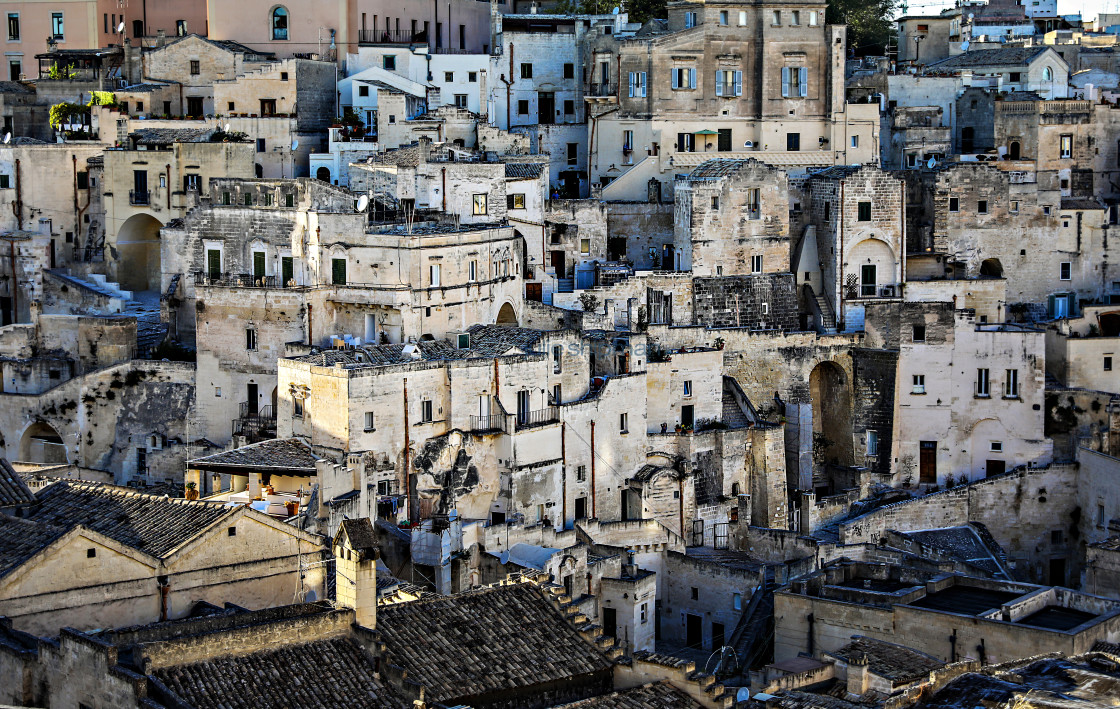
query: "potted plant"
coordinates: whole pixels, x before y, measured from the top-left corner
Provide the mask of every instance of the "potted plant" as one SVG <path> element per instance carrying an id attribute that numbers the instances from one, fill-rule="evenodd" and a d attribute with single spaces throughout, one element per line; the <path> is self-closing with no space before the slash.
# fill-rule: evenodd
<path id="1" fill-rule="evenodd" d="M 717 337 L 714 342 L 716 349 L 722 351 L 725 346 L 725 340 L 721 337 Z"/>
<path id="2" fill-rule="evenodd" d="M 185 498 L 188 500 L 198 500 L 200 494 L 197 488 L 197 484 L 193 482 L 188 482 L 185 486 Z"/>

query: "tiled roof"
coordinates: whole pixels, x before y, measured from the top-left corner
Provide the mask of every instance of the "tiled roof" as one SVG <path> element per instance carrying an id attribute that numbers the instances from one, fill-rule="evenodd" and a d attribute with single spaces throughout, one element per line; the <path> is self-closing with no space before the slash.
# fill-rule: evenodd
<path id="1" fill-rule="evenodd" d="M 468 329 L 470 336 L 470 347 L 459 349 L 447 340 L 422 340 L 415 343 L 401 344 L 369 345 L 337 350 L 327 350 L 292 358 L 296 361 L 307 362 L 315 366 L 332 367 L 340 364 L 345 368 L 404 364 L 415 361 L 435 361 L 498 357 L 504 355 L 534 352 L 545 331 L 502 325 L 475 325 Z"/>
<path id="2" fill-rule="evenodd" d="M 310 447 L 297 438 L 268 440 L 189 461 L 188 466 L 204 469 L 232 467 L 240 467 L 267 470 L 282 470 L 315 473 L 315 463 L 319 458 L 312 451 Z"/>
<path id="3" fill-rule="evenodd" d="M 30 504 L 35 500 L 34 496 L 24 481 L 16 472 L 5 458 L 0 458 L 0 507 Z"/>
<path id="4" fill-rule="evenodd" d="M 345 532 L 351 548 L 357 550 L 376 549 L 378 545 L 373 526 L 369 518 L 343 520 L 340 526 L 340 532 Z"/>
<path id="5" fill-rule="evenodd" d="M 843 179 L 852 175 L 860 170 L 862 166 L 854 165 L 838 165 L 811 173 L 811 178 L 818 179 Z"/>
<path id="6" fill-rule="evenodd" d="M 55 526 L 12 517 L 0 513 L 0 577 L 21 565 L 32 556 L 64 534 L 66 530 Z"/>
<path id="7" fill-rule="evenodd" d="M 503 325 L 484 325 L 478 324 L 469 328 L 471 349 L 481 354 L 490 353 L 490 357 L 503 354 L 514 348 L 529 352 L 535 351 L 536 346 L 544 335 L 546 331 Z"/>
<path id="8" fill-rule="evenodd" d="M 135 137 L 137 145 L 166 145 L 178 142 L 208 142 L 213 131 L 209 129 L 182 129 L 160 128 L 145 128 L 134 131 L 129 135 Z"/>
<path id="9" fill-rule="evenodd" d="M 578 675 L 609 671 L 613 664 L 578 633 L 543 596 L 540 590 L 528 583 L 470 591 L 450 597 L 439 597 L 378 608 L 378 626 L 392 663 L 406 668 L 409 678 L 427 687 L 427 701 L 454 705 L 480 695 L 562 680 Z"/>
<path id="10" fill-rule="evenodd" d="M 907 647 L 864 637 L 859 638 L 830 654 L 848 662 L 861 656 L 866 657 L 869 663 L 869 670 L 874 674 L 888 679 L 897 684 L 912 681 L 926 676 L 932 671 L 941 667 L 945 664 L 929 655 Z"/>
<path id="11" fill-rule="evenodd" d="M 686 693 L 676 688 L 666 680 L 609 694 L 555 707 L 552 709 L 696 709 L 703 706 L 694 700 Z"/>
<path id="12" fill-rule="evenodd" d="M 539 177 L 543 169 L 543 165 L 539 163 L 505 163 L 505 177 L 510 178 L 527 179 Z"/>
<path id="13" fill-rule="evenodd" d="M 1066 210 L 1101 210 L 1105 209 L 1104 204 L 1095 198 L 1062 198 L 1061 203 L 1061 209 Z"/>
<path id="14" fill-rule="evenodd" d="M 1035 46 L 1033 47 L 1010 47 L 995 49 L 985 49 L 970 51 L 942 60 L 934 62 L 929 65 L 929 69 L 950 69 L 995 66 L 1015 66 L 1027 64 L 1050 47 L 1046 46 Z"/>
<path id="15" fill-rule="evenodd" d="M 263 709 L 267 707 L 340 707 L 349 706 L 394 709 L 403 708 L 403 702 L 377 678 L 373 658 L 354 641 L 347 638 L 334 638 L 243 655 L 217 657 L 196 663 L 157 669 L 151 673 L 188 706 L 230 709 Z"/>
<path id="16" fill-rule="evenodd" d="M 688 179 L 693 180 L 713 180 L 733 174 L 751 162 L 759 162 L 751 158 L 744 159 L 716 158 L 702 162 L 688 174 Z"/>
<path id="17" fill-rule="evenodd" d="M 235 512 L 233 508 L 219 504 L 162 497 L 138 493 L 128 489 L 96 483 L 72 481 L 60 481 L 39 491 L 36 496 L 41 504 L 31 512 L 29 518 L 35 521 L 66 528 L 79 524 L 109 537 L 120 543 L 156 557 L 165 556 L 196 536 L 215 522 Z"/>
<path id="18" fill-rule="evenodd" d="M 0 81 L 0 93 L 34 93 L 33 89 L 17 81 Z"/>
<path id="19" fill-rule="evenodd" d="M 978 532 L 969 525 L 901 533 L 906 537 L 939 550 L 954 558 L 980 568 L 997 577 L 1008 578 L 998 557 L 1002 552 L 995 540 L 982 538 Z"/>

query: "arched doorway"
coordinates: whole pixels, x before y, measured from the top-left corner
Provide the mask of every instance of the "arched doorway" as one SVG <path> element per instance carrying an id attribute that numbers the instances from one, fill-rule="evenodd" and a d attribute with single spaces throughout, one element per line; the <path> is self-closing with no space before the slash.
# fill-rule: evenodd
<path id="1" fill-rule="evenodd" d="M 1021 146 L 1018 141 L 1014 141 L 1010 143 L 1008 153 L 1008 159 L 1013 160 L 1019 160 L 1021 153 Z"/>
<path id="2" fill-rule="evenodd" d="M 69 462 L 65 445 L 61 437 L 53 427 L 43 421 L 37 421 L 27 428 L 20 441 L 19 454 L 19 459 L 24 462 L 55 464 L 65 464 Z"/>
<path id="3" fill-rule="evenodd" d="M 501 325 L 506 325 L 517 326 L 518 322 L 513 308 L 511 304 L 507 302 L 500 309 L 496 320 L 496 324 Z"/>
<path id="4" fill-rule="evenodd" d="M 1106 337 L 1120 337 L 1120 311 L 1102 313 L 1098 316 L 1099 328 L 1102 335 Z"/>
<path id="5" fill-rule="evenodd" d="M 990 259 L 986 259 L 981 263 L 979 275 L 982 276 L 997 278 L 1002 278 L 1003 274 L 1003 270 L 1001 262 L 998 259 L 992 258 Z"/>
<path id="6" fill-rule="evenodd" d="M 319 167 L 316 172 L 316 179 L 329 183 L 331 183 L 331 173 L 328 167 Z"/>
<path id="7" fill-rule="evenodd" d="M 254 167 L 255 171 L 255 176 L 258 178 L 263 178 L 263 167 L 260 163 L 256 163 Z"/>
<path id="8" fill-rule="evenodd" d="M 159 290 L 161 282 L 160 230 L 164 224 L 147 214 L 136 214 L 124 222 L 117 234 L 116 245 L 119 256 L 118 280 L 123 289 L 135 291 Z"/>
<path id="9" fill-rule="evenodd" d="M 853 465 L 853 441 L 851 421 L 851 400 L 847 375 L 843 368 L 834 362 L 826 361 L 819 364 L 812 370 L 809 381 L 812 406 L 813 432 L 813 461 L 818 467 L 826 463 L 847 466 Z"/>

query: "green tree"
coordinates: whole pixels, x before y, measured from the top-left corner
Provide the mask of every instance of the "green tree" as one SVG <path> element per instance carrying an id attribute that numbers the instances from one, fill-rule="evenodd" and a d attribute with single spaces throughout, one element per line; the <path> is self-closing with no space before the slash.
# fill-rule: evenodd
<path id="1" fill-rule="evenodd" d="M 624 5 L 628 15 L 629 21 L 643 24 L 652 19 L 664 19 L 667 17 L 666 0 L 632 0 Z"/>
<path id="2" fill-rule="evenodd" d="M 894 18 L 898 0 L 829 0 L 826 10 L 826 21 L 830 24 L 844 24 L 848 26 L 847 35 L 847 43 L 849 50 L 857 56 L 874 55 L 883 55 L 888 41 L 895 33 Z"/>

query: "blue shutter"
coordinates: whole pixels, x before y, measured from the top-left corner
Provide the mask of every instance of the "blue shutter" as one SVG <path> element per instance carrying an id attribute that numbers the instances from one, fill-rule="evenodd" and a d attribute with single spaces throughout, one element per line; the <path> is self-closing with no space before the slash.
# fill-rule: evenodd
<path id="1" fill-rule="evenodd" d="M 671 71 L 672 79 L 672 88 L 676 89 L 680 88 L 679 80 L 680 76 L 680 70 L 675 68 Z"/>
<path id="2" fill-rule="evenodd" d="M 715 90 L 716 96 L 723 96 L 723 70 L 716 70 L 716 81 L 715 85 L 716 91 Z"/>
<path id="3" fill-rule="evenodd" d="M 790 67 L 782 67 L 782 97 L 789 97 L 790 79 Z"/>
<path id="4" fill-rule="evenodd" d="M 734 71 L 734 96 L 742 96 L 742 71 Z"/>
<path id="5" fill-rule="evenodd" d="M 629 85 L 628 83 L 629 90 L 628 97 L 634 97 L 635 93 L 635 72 L 629 72 L 628 77 Z"/>
<path id="6" fill-rule="evenodd" d="M 807 68 L 803 67 L 799 69 L 799 96 L 806 98 L 807 94 L 808 72 Z"/>
<path id="7" fill-rule="evenodd" d="M 640 97 L 647 97 L 647 84 L 646 79 L 647 75 L 646 72 L 639 72 L 640 82 Z"/>
<path id="8" fill-rule="evenodd" d="M 696 72 L 695 68 L 691 68 L 687 71 L 689 71 L 689 88 L 696 88 Z"/>

